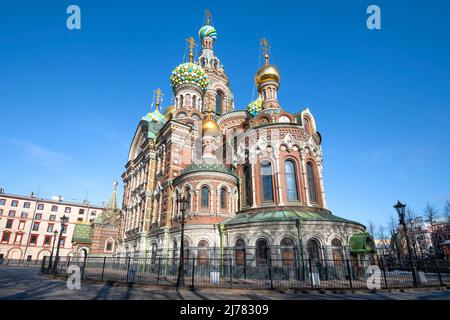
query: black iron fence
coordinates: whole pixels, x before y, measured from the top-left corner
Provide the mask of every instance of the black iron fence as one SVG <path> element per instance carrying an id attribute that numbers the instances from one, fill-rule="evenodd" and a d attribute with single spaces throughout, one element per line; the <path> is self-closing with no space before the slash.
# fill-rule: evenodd
<path id="1" fill-rule="evenodd" d="M 329 289 L 352 289 L 399 288 L 437 286 L 450 285 L 450 260 L 436 260 L 425 262 L 414 261 L 414 269 L 410 260 L 404 260 L 399 262 L 375 261 L 356 259 L 334 260 L 322 260 L 272 259 L 269 255 L 269 259 L 262 261 L 241 261 L 230 258 L 222 258 L 216 259 L 191 257 L 184 259 L 184 268 L 180 275 L 180 282 L 186 286 L 195 287 L 254 288 L 268 289 L 277 288 L 289 288 L 304 289 L 308 288 Z M 134 284 L 160 285 L 175 286 L 179 275 L 179 258 L 158 258 L 119 257 L 96 257 L 78 258 L 62 257 L 57 261 L 50 262 L 48 257 L 44 257 L 41 267 L 41 273 L 68 277 L 75 269 L 79 270 L 81 279 Z M 414 283 L 413 270 L 416 272 L 417 284 Z M 73 270 L 69 270 L 69 266 L 76 266 Z"/>
<path id="2" fill-rule="evenodd" d="M 20 259 L 16 259 L 0 258 L 0 268 L 1 266 L 8 267 L 17 267 L 34 268 L 40 268 L 43 262 L 42 260 L 36 260 Z"/>

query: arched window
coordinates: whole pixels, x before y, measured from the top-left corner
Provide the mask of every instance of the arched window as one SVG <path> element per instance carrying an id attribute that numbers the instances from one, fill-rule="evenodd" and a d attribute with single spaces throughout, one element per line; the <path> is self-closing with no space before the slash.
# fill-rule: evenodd
<path id="1" fill-rule="evenodd" d="M 285 175 L 287 191 L 287 197 L 288 201 L 293 201 L 298 200 L 297 176 L 296 173 L 295 165 L 294 161 L 290 160 L 286 160 L 285 163 Z"/>
<path id="2" fill-rule="evenodd" d="M 184 107 L 184 99 L 183 95 L 180 95 L 179 104 L 180 107 Z"/>
<path id="3" fill-rule="evenodd" d="M 309 239 L 307 242 L 307 248 L 308 258 L 316 262 L 320 260 L 320 256 L 319 245 L 318 241 L 314 239 Z"/>
<path id="4" fill-rule="evenodd" d="M 314 204 L 317 204 L 318 201 L 317 198 L 316 188 L 315 179 L 313 166 L 311 162 L 308 162 L 307 165 L 307 174 L 309 190 L 310 202 Z"/>
<path id="5" fill-rule="evenodd" d="M 220 205 L 222 209 L 225 209 L 226 208 L 227 200 L 226 202 L 227 192 L 225 188 L 221 188 L 220 195 Z"/>
<path id="6" fill-rule="evenodd" d="M 197 100 L 196 95 L 193 95 L 192 100 L 192 104 L 193 108 L 196 108 L 196 102 Z"/>
<path id="7" fill-rule="evenodd" d="M 268 261 L 269 250 L 268 247 L 266 240 L 262 239 L 258 239 L 256 243 L 256 265 L 259 266 L 263 265 L 267 265 Z"/>
<path id="8" fill-rule="evenodd" d="M 208 187 L 204 186 L 203 186 L 201 190 L 201 206 L 205 208 L 209 207 L 209 191 Z"/>
<path id="9" fill-rule="evenodd" d="M 273 191 L 272 170 L 272 165 L 270 161 L 266 161 L 261 164 L 261 177 L 262 183 L 263 201 L 273 201 Z"/>
<path id="10" fill-rule="evenodd" d="M 237 266 L 245 266 L 246 262 L 246 258 L 245 245 L 243 240 L 239 239 L 236 241 L 235 248 L 235 261 Z"/>
<path id="11" fill-rule="evenodd" d="M 208 249 L 209 245 L 207 241 L 205 240 L 200 240 L 198 244 L 197 253 L 197 260 L 199 265 L 207 265 L 208 263 L 209 256 Z"/>
<path id="12" fill-rule="evenodd" d="M 282 265 L 285 266 L 293 266 L 295 262 L 295 244 L 293 240 L 289 238 L 283 238 L 280 243 L 281 251 Z"/>
<path id="13" fill-rule="evenodd" d="M 252 181 L 251 166 L 252 165 L 248 164 L 244 166 L 244 179 L 245 187 L 244 194 L 245 206 L 252 206 Z"/>
<path id="14" fill-rule="evenodd" d="M 332 255 L 335 265 L 341 265 L 343 264 L 343 260 L 342 243 L 340 239 L 336 238 L 334 238 L 331 243 L 332 249 Z"/>
<path id="15" fill-rule="evenodd" d="M 157 248 L 156 244 L 154 244 L 152 245 L 151 254 L 151 264 L 155 264 L 156 262 Z"/>
<path id="16" fill-rule="evenodd" d="M 222 114 L 223 97 L 223 96 L 222 92 L 218 91 L 216 94 L 216 113 L 218 114 Z"/>
<path id="17" fill-rule="evenodd" d="M 304 118 L 303 121 L 304 130 L 307 132 L 310 132 L 310 128 L 309 121 L 307 118 Z"/>
<path id="18" fill-rule="evenodd" d="M 183 243 L 183 256 L 184 264 L 187 265 L 189 261 L 189 244 L 188 240 L 184 240 Z"/>
<path id="19" fill-rule="evenodd" d="M 175 239 L 173 242 L 173 249 L 172 258 L 173 260 L 172 262 L 174 265 L 175 261 L 177 254 L 178 250 L 177 245 L 177 243 Z"/>
<path id="20" fill-rule="evenodd" d="M 186 94 L 185 99 L 185 108 L 190 108 L 191 106 L 191 98 L 190 94 Z"/>
<path id="21" fill-rule="evenodd" d="M 187 203 L 186 208 L 188 211 L 191 207 L 191 193 L 189 188 L 186 188 L 185 192 L 185 196 Z"/>

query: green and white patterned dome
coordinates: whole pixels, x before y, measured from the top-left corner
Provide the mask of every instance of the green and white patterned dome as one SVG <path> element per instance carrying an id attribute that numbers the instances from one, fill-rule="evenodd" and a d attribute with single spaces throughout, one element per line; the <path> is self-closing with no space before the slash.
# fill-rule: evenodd
<path id="1" fill-rule="evenodd" d="M 205 37 L 208 36 L 212 38 L 215 43 L 217 36 L 217 32 L 215 28 L 209 25 L 205 25 L 199 29 L 199 36 L 201 40 Z"/>
<path id="2" fill-rule="evenodd" d="M 170 77 L 170 81 L 172 88 L 182 84 L 192 84 L 200 86 L 203 89 L 207 89 L 209 82 L 209 80 L 204 70 L 198 65 L 189 61 L 188 63 L 184 63 L 176 67 L 172 72 Z"/>
<path id="3" fill-rule="evenodd" d="M 247 107 L 247 111 L 252 115 L 255 116 L 259 113 L 260 113 L 262 105 L 262 97 L 260 96 L 258 96 L 258 98 L 250 103 Z"/>

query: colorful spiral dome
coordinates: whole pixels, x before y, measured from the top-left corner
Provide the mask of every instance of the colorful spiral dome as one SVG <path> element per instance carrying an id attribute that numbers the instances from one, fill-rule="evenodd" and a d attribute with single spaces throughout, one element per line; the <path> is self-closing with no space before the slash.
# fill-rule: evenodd
<path id="1" fill-rule="evenodd" d="M 217 32 L 215 28 L 209 25 L 204 25 L 199 31 L 199 36 L 201 40 L 205 37 L 208 36 L 210 37 L 215 41 L 217 37 Z"/>
<path id="2" fill-rule="evenodd" d="M 170 79 L 171 86 L 175 87 L 181 84 L 187 84 L 185 83 L 194 84 L 199 86 L 203 89 L 206 89 L 208 87 L 209 81 L 206 74 L 202 68 L 198 65 L 194 63 L 188 62 L 189 63 L 184 63 L 176 67 L 172 72 Z"/>
<path id="3" fill-rule="evenodd" d="M 260 96 L 258 96 L 258 98 L 250 103 L 247 107 L 247 110 L 251 115 L 255 116 L 261 111 L 262 103 L 262 97 Z"/>

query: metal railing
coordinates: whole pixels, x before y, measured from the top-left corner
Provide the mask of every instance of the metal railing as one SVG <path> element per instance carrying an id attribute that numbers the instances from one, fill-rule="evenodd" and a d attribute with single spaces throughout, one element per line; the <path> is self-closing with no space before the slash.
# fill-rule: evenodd
<path id="1" fill-rule="evenodd" d="M 38 268 L 42 266 L 43 260 L 37 260 L 19 259 L 15 259 L 1 258 L 0 261 L 0 266 L 7 267 L 15 267 L 34 268 Z"/>
<path id="2" fill-rule="evenodd" d="M 189 257 L 184 259 L 184 269 L 182 274 L 185 286 L 196 287 L 253 288 L 270 289 L 276 288 L 315 289 L 371 289 L 375 287 L 382 288 L 403 288 L 416 287 L 413 281 L 411 261 L 405 260 L 398 262 L 368 261 L 357 259 L 333 260 L 312 260 L 298 261 L 294 259 L 272 259 L 270 255 L 267 260 L 236 261 L 231 258 L 203 258 Z M 55 268 L 55 262 L 49 266 L 49 260 L 46 256 L 42 262 L 41 272 L 45 274 L 53 274 L 65 277 L 69 277 L 68 266 L 73 265 L 80 267 L 81 279 L 134 284 L 160 285 L 175 286 L 177 282 L 179 262 L 178 258 L 103 257 L 71 258 L 61 256 Z M 419 282 L 416 286 L 423 287 L 450 285 L 450 260 L 434 260 L 427 263 L 420 263 L 415 260 Z"/>

